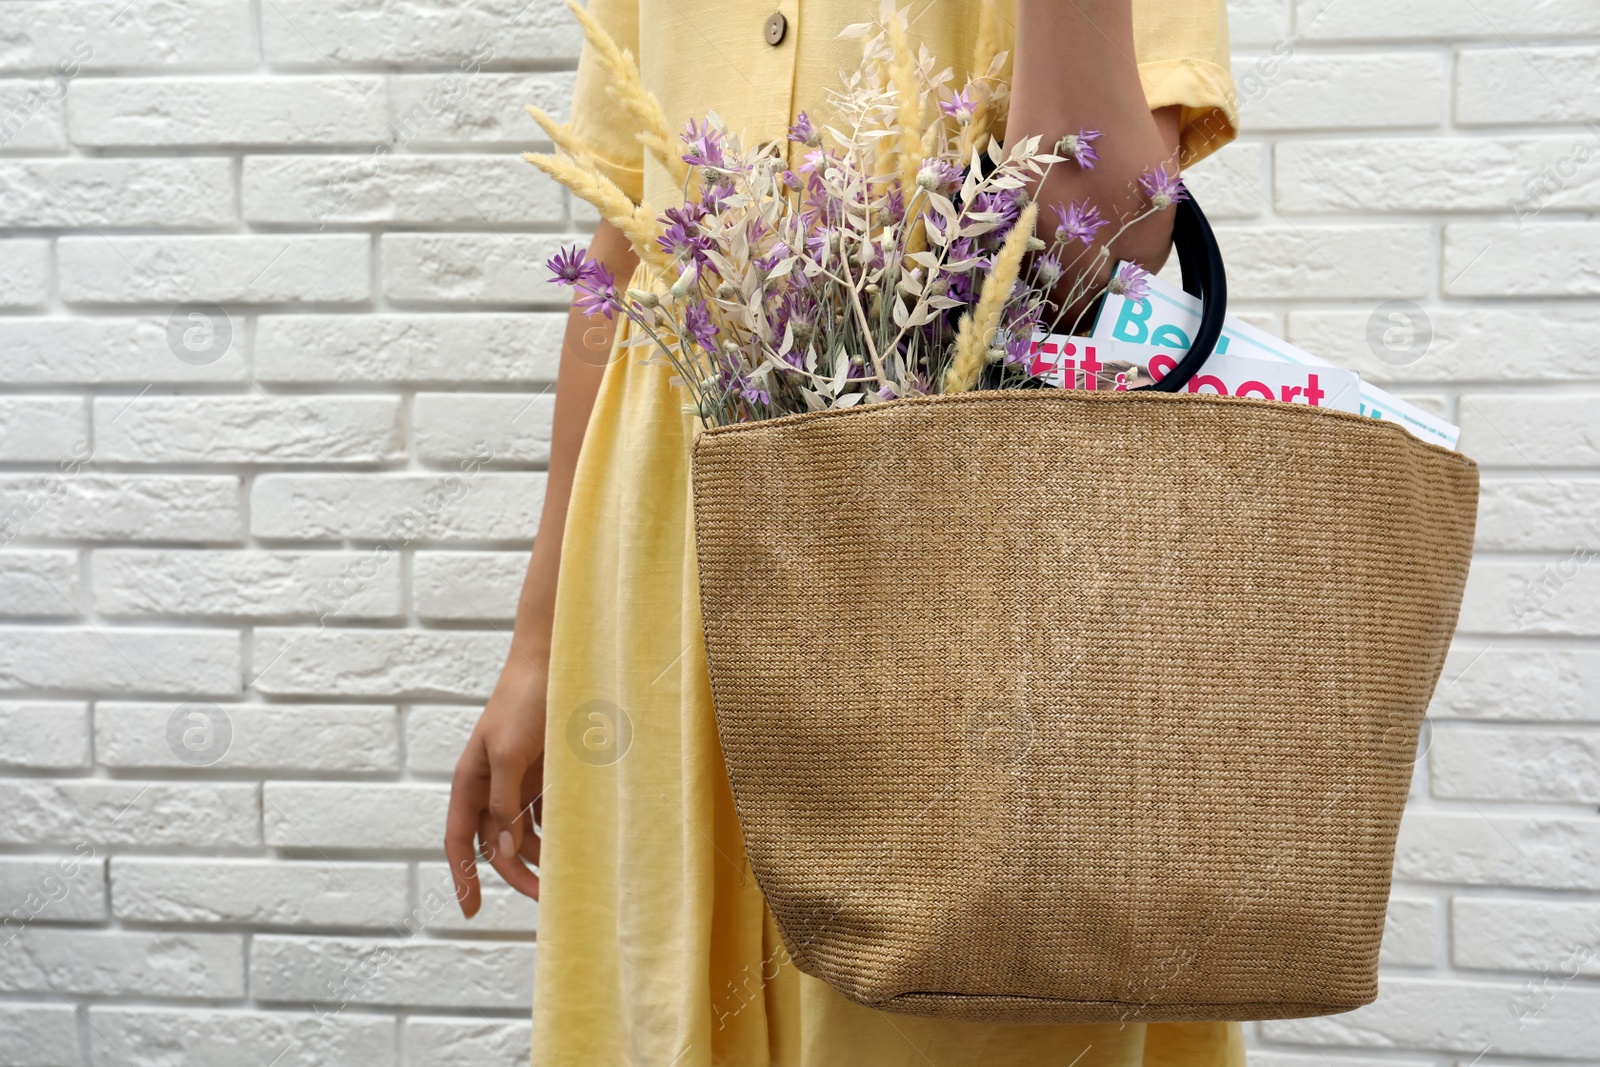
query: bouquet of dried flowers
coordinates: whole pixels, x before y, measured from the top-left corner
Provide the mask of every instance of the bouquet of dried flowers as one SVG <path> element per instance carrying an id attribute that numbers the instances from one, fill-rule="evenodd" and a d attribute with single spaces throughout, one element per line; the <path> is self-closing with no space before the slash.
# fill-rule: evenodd
<path id="1" fill-rule="evenodd" d="M 609 90 L 640 124 L 639 140 L 681 185 L 683 202 L 660 213 L 632 201 L 604 176 L 587 147 L 541 111 L 528 109 L 562 153 L 524 157 L 592 203 L 629 238 L 642 263 L 629 288 L 620 290 L 609 270 L 574 246 L 549 261 L 555 283 L 573 288 L 577 307 L 588 315 L 624 316 L 633 324 L 624 343 L 671 362 L 698 418 L 712 426 L 941 392 L 1036 386 L 1031 349 L 1036 334 L 1061 331 L 1066 309 L 1083 305 L 1110 254 L 1095 237 L 1109 222 L 1086 200 L 1051 207 L 1057 225 L 1049 243 L 1036 236 L 1039 207 L 1029 190 L 1055 166 L 1094 167 L 1099 131 L 1083 130 L 1042 151 L 1037 136 L 1002 149 L 989 130 L 1004 117 L 1008 89 L 1000 75 L 1006 56 L 995 51 L 993 2 L 983 2 L 972 78 L 956 89 L 950 68 L 936 72 L 926 48 L 912 54 L 901 13 L 887 0 L 878 20 L 845 30 L 863 41 L 863 62 L 830 97 L 825 122 L 801 113 L 787 137 L 803 147 L 803 162 L 791 170 L 778 145 L 745 146 L 712 112 L 673 138 L 658 101 L 643 88 L 636 65 L 573 0 L 568 1 L 611 80 Z M 1123 229 L 1187 196 L 1178 178 L 1160 166 L 1139 179 L 1149 206 L 1122 224 Z M 1146 274 L 1128 263 L 1105 286 L 1114 293 L 1143 297 Z"/>

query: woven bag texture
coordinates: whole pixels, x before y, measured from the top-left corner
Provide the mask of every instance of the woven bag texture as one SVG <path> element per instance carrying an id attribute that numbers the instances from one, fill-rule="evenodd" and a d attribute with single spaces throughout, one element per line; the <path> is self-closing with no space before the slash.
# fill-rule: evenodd
<path id="1" fill-rule="evenodd" d="M 1375 420 L 1286 404 L 1195 395 L 1037 390 L 944 395 L 704 430 L 694 444 L 693 483 L 702 616 L 719 731 L 750 863 L 796 965 L 860 1003 L 895 1012 L 973 1019 L 1065 1022 L 1280 1018 L 1343 1012 L 1373 999 L 1395 841 L 1422 720 L 1453 632 L 1469 562 L 1479 481 L 1472 461 Z"/>

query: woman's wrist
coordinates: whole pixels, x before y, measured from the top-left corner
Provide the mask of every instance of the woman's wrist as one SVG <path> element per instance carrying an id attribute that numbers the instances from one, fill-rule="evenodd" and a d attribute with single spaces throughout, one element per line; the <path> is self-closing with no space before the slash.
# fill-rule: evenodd
<path id="1" fill-rule="evenodd" d="M 1085 199 L 1110 223 L 1090 246 L 1110 245 L 1108 258 L 1099 260 L 1091 253 L 1077 258 L 1078 269 L 1092 271 L 1095 281 L 1104 281 L 1115 259 L 1132 259 L 1152 270 L 1158 269 L 1170 250 L 1172 215 L 1160 212 L 1116 233 L 1150 206 L 1138 184 L 1139 176 L 1165 164 L 1169 175 L 1177 172 L 1176 108 L 1153 114 L 1148 105 L 1134 53 L 1131 0 L 1076 0 L 1068 5 L 1040 0 L 1018 0 L 1016 47 L 1006 142 L 1039 135 L 1042 149 L 1051 150 L 1065 136 L 1094 129 L 1102 135 L 1092 144 L 1099 159 L 1058 163 L 1033 192 L 1041 203 L 1040 236 L 1049 241 L 1057 229 L 1054 206 Z"/>

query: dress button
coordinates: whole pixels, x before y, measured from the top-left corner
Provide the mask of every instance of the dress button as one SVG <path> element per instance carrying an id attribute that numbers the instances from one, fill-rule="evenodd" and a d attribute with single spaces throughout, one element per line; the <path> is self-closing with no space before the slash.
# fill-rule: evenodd
<path id="1" fill-rule="evenodd" d="M 785 36 L 787 25 L 786 17 L 780 12 L 775 12 L 764 22 L 765 41 L 770 45 L 775 46 L 781 43 Z"/>

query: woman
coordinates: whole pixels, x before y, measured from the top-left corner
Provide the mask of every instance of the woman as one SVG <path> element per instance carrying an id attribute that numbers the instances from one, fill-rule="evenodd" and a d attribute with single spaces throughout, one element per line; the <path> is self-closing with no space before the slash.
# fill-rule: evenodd
<path id="1" fill-rule="evenodd" d="M 997 1025 L 898 1016 L 864 1009 L 792 967 L 748 868 L 716 736 L 698 615 L 688 474 L 691 424 L 669 370 L 616 347 L 611 324 L 572 314 L 563 346 L 545 502 L 505 669 L 457 768 L 445 841 L 465 914 L 478 910 L 474 841 L 512 887 L 541 901 L 532 1061 L 550 1067 L 634 1064 L 658 1067 L 938 1064 L 1219 1067 L 1244 1063 L 1239 1024 Z M 1040 133 L 1046 145 L 1084 129 L 1103 131 L 1094 168 L 1058 167 L 1036 195 L 1047 204 L 1087 197 L 1109 217 L 1140 208 L 1135 177 L 1158 164 L 1187 167 L 1235 137 L 1223 0 L 1002 0 L 998 12 L 1000 47 L 1013 53 L 1008 140 Z M 781 141 L 800 109 L 819 110 L 841 73 L 858 65 L 859 45 L 837 33 L 867 13 L 844 0 L 780 0 L 776 8 L 726 0 L 591 0 L 589 11 L 638 61 L 673 126 L 713 110 L 748 142 Z M 631 119 L 605 94 L 604 75 L 587 49 L 580 63 L 571 125 L 623 190 L 662 209 L 678 197 L 665 171 L 642 154 Z M 978 5 L 960 0 L 927 0 L 911 9 L 910 37 L 963 77 L 978 28 Z M 1169 254 L 1172 212 L 1160 212 L 1122 233 L 1111 252 L 1156 270 Z M 588 252 L 624 280 L 636 264 L 625 238 L 602 222 Z"/>

